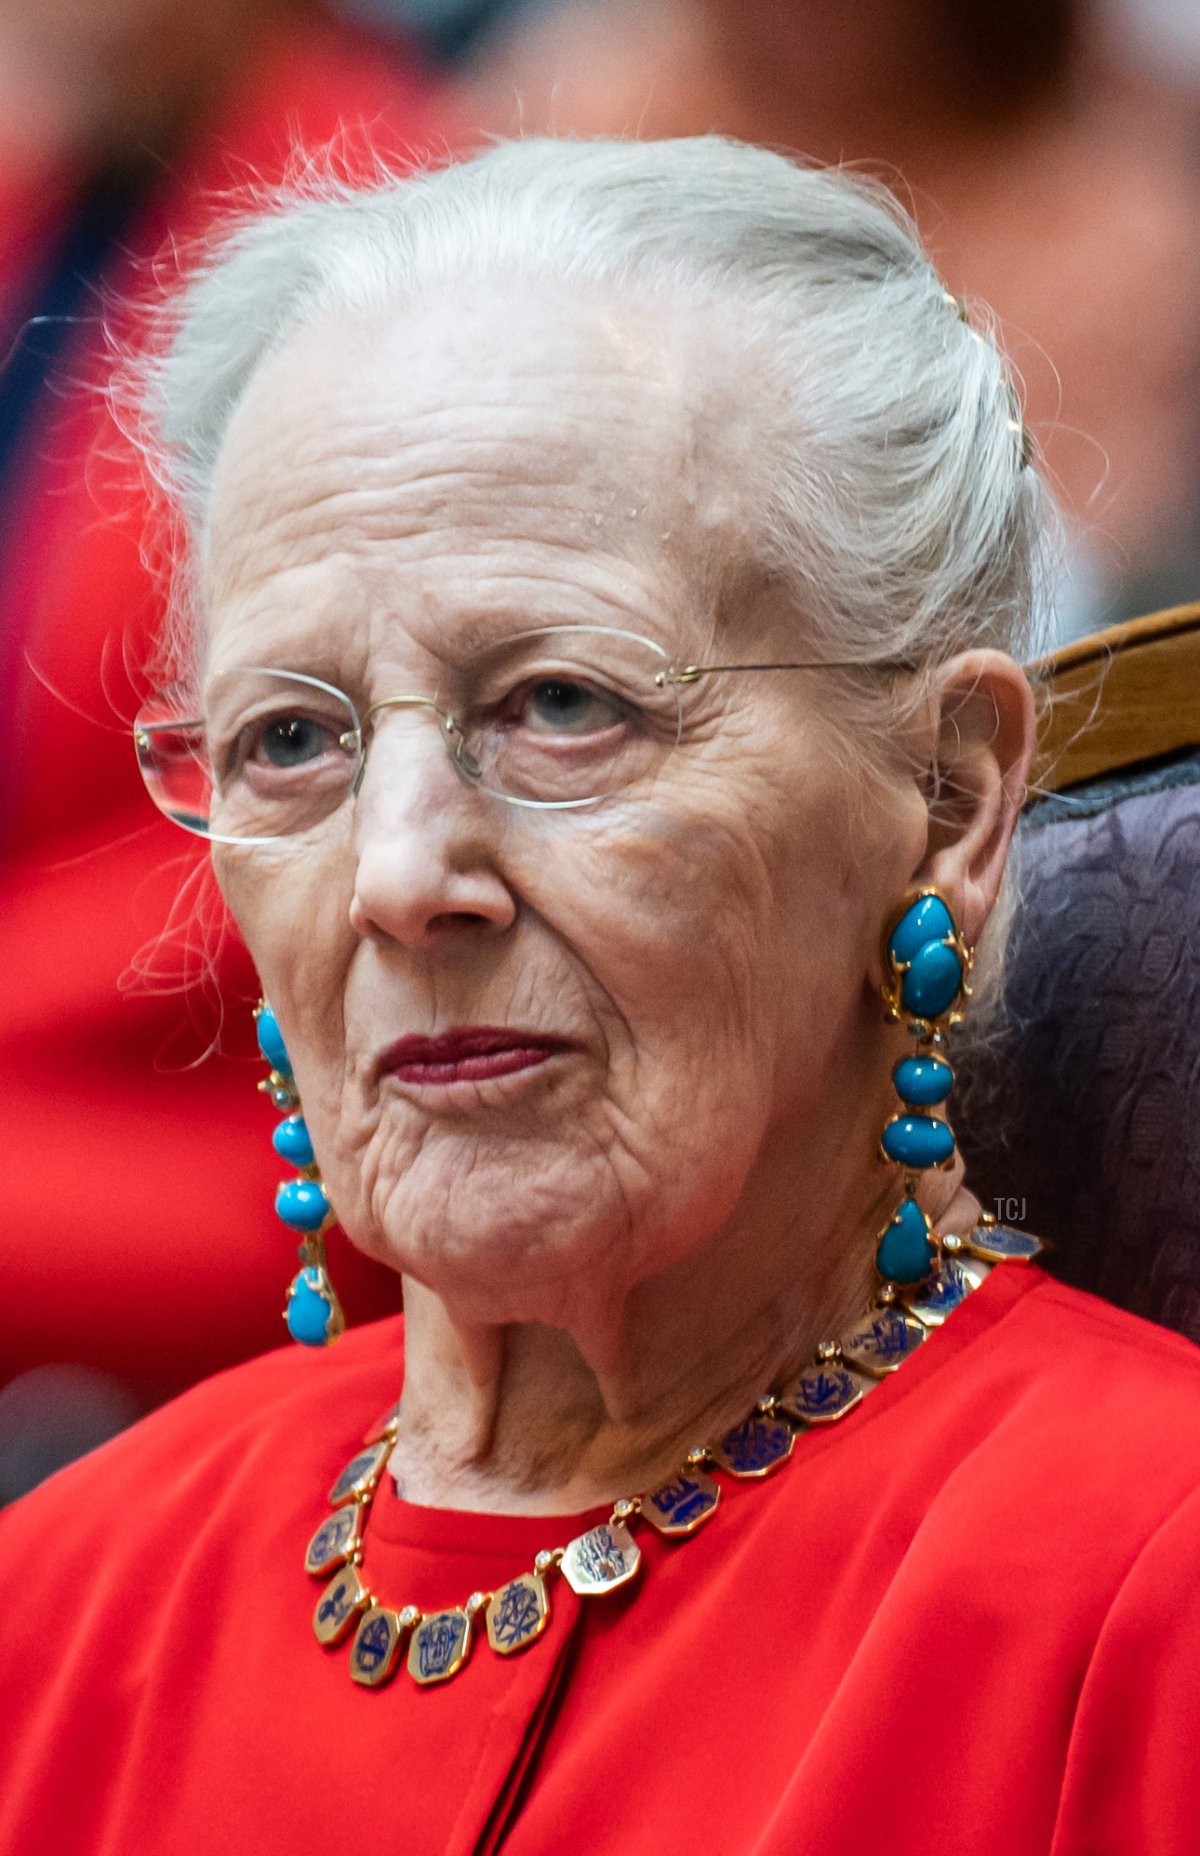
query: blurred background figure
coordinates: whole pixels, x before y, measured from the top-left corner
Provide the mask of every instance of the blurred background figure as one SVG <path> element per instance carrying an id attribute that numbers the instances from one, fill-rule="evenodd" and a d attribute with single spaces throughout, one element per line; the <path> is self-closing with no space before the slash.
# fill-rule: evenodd
<path id="1" fill-rule="evenodd" d="M 401 33 L 409 43 L 417 43 L 429 66 L 449 72 L 468 65 L 481 53 L 486 57 L 496 30 L 505 31 L 538 0 L 337 0 L 337 11 L 343 16 L 384 34 Z"/>
<path id="2" fill-rule="evenodd" d="M 144 1402 L 135 1389 L 115 1375 L 81 1365 L 45 1365 L 22 1372 L 0 1388 L 0 1506 L 19 1497 L 51 1473 L 100 1444 L 143 1414 Z"/>
<path id="3" fill-rule="evenodd" d="M 434 86 L 394 31 L 385 39 L 296 0 L 0 0 L 0 707 L 0 1088 L 4 1109 L 5 1315 L 0 1340 L 0 1502 L 190 1381 L 284 1339 L 279 1315 L 295 1258 L 271 1205 L 279 1168 L 269 1145 L 275 1115 L 254 1088 L 263 1066 L 202 1056 L 211 1047 L 248 1059 L 254 979 L 227 936 L 194 859 L 180 860 L 174 834 L 148 822 L 128 733 L 161 595 L 141 559 L 147 509 L 101 398 L 113 340 L 131 334 L 123 312 L 168 242 L 186 251 L 247 183 L 280 179 L 295 148 L 326 149 L 352 174 L 378 152 L 396 159 L 446 147 Z M 362 1315 L 392 1307 L 389 1272 L 376 1273 L 350 1249 L 338 1259 L 343 1292 Z"/>
<path id="4" fill-rule="evenodd" d="M 1200 7 L 1187 0 L 765 0 L 524 0 L 476 40 L 462 105 L 467 120 L 497 131 L 626 132 L 651 137 L 714 130 L 875 172 L 909 205 L 953 293 L 991 306 L 1024 384 L 1027 413 L 1068 518 L 1067 558 L 1054 606 L 1061 637 L 1200 593 L 1200 108 Z"/>

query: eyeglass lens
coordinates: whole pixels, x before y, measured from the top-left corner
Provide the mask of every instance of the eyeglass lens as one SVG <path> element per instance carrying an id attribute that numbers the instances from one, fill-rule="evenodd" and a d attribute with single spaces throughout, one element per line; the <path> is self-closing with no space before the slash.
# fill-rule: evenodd
<path id="1" fill-rule="evenodd" d="M 679 689 L 670 681 L 655 682 L 671 661 L 657 644 L 621 630 L 582 626 L 544 629 L 512 637 L 478 654 L 461 670 L 446 673 L 431 700 L 419 698 L 409 714 L 436 722 L 461 774 L 483 789 L 519 805 L 566 808 L 588 805 L 651 778 L 680 735 Z M 231 842 L 272 840 L 305 832 L 331 816 L 353 791 L 374 734 L 414 698 L 401 691 L 364 710 L 366 728 L 350 699 L 334 686 L 297 672 L 254 667 L 214 678 L 205 689 L 202 715 L 195 704 L 168 694 L 147 703 L 134 726 L 139 760 L 150 793 L 165 814 L 187 830 Z"/>

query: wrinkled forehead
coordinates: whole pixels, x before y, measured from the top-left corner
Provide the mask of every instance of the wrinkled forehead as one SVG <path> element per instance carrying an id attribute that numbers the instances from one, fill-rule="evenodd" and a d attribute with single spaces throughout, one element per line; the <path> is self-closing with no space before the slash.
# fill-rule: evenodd
<path id="1" fill-rule="evenodd" d="M 599 606 L 612 599 L 614 624 L 626 621 L 621 602 L 670 598 L 711 613 L 716 585 L 746 547 L 748 518 L 745 459 L 753 450 L 736 331 L 727 318 L 682 306 L 516 281 L 495 281 L 449 292 L 443 300 L 381 315 L 328 317 L 298 332 L 257 372 L 230 424 L 217 463 L 204 556 L 205 590 L 215 644 L 225 618 L 266 606 L 258 594 L 279 581 L 392 574 L 454 596 L 455 578 L 510 584 L 574 577 Z"/>

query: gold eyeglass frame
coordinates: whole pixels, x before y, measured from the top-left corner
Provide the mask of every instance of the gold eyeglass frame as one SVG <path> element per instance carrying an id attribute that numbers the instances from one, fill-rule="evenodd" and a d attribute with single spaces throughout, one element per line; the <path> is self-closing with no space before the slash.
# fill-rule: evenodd
<path id="1" fill-rule="evenodd" d="M 452 764 L 467 783 L 473 785 L 482 780 L 484 770 L 470 748 L 460 722 L 432 696 L 401 694 L 375 701 L 361 715 L 345 691 L 324 679 L 275 666 L 244 665 L 242 674 L 271 676 L 316 688 L 338 699 L 358 724 L 338 735 L 338 745 L 356 758 L 357 766 L 340 805 L 358 795 L 365 773 L 368 749 L 367 728 L 373 717 L 389 709 L 429 709 L 436 717 Z M 712 675 L 820 670 L 911 671 L 917 667 L 910 658 L 866 660 L 802 660 L 765 663 L 692 663 L 678 669 L 669 662 L 654 675 L 654 685 L 661 690 L 691 686 Z M 142 722 L 141 715 L 156 699 L 150 697 L 131 730 L 142 776 L 155 807 L 180 829 L 212 842 L 246 846 L 283 842 L 290 833 L 233 838 L 188 824 L 159 804 L 145 760 L 156 732 L 203 727 L 202 716 L 175 717 L 159 722 Z M 539 800 L 506 793 L 496 787 L 480 788 L 505 803 L 533 810 L 579 810 L 598 803 L 602 793 L 577 800 Z M 573 631 L 630 638 L 664 659 L 667 651 L 655 641 L 614 626 L 543 627 L 517 636 L 512 642 L 546 633 Z"/>

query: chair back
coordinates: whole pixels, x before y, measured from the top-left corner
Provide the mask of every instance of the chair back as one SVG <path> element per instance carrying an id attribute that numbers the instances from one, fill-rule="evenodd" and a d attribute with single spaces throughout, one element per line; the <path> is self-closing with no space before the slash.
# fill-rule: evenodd
<path id="1" fill-rule="evenodd" d="M 987 1208 L 1052 1240 L 1051 1269 L 1065 1279 L 1200 1340 L 1200 608 L 1199 604 L 1145 617 L 1075 644 L 1032 667 L 1051 697 L 1034 797 L 1023 815 L 1014 854 L 1020 904 L 1009 949 L 1002 1030 L 967 1057 L 966 1122 L 959 1132 L 971 1182 Z"/>

